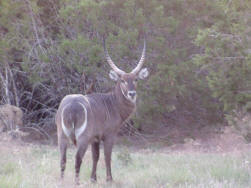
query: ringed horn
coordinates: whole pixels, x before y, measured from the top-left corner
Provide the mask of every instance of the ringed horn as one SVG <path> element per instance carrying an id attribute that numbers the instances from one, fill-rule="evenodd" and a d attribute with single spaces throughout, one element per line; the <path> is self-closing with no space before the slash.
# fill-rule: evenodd
<path id="1" fill-rule="evenodd" d="M 105 55 L 107 60 L 107 61 L 111 67 L 116 73 L 121 75 L 125 74 L 125 72 L 117 67 L 109 55 L 108 50 L 107 52 L 105 41 L 104 42 Z M 144 63 L 145 56 L 146 46 L 146 41 L 144 38 L 144 45 L 141 57 L 137 65 L 130 73 L 136 75 L 141 69 Z"/>

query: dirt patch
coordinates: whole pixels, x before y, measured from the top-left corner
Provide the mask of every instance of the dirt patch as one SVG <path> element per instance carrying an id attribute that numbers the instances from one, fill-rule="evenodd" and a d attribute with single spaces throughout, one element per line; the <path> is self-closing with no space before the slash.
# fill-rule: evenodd
<path id="1" fill-rule="evenodd" d="M 207 126 L 203 127 L 194 127 L 194 129 L 189 128 L 185 129 L 182 129 L 178 127 L 173 127 L 165 128 L 157 130 L 151 134 L 142 132 L 134 132 L 133 134 L 125 136 L 119 136 L 117 140 L 117 145 L 125 145 L 136 151 L 139 149 L 161 149 L 168 152 L 177 151 L 194 152 L 192 151 L 203 152 L 227 152 L 249 150 L 251 149 L 251 144 L 247 142 L 243 136 L 237 130 L 232 127 L 228 126 L 216 126 L 214 127 Z M 57 137 L 56 134 L 50 135 L 51 140 L 41 137 L 37 138 L 33 131 L 27 134 L 23 134 L 22 132 L 6 132 L 0 134 L 0 142 L 4 143 L 0 145 L 2 145 L 1 150 L 5 148 L 7 149 L 14 144 L 16 146 L 20 145 L 36 144 L 57 145 L 56 140 Z"/>
<path id="2" fill-rule="evenodd" d="M 251 149 L 251 144 L 247 142 L 243 136 L 237 131 L 234 128 L 230 127 L 223 127 L 223 132 L 219 132 L 213 134 L 209 132 L 205 132 L 197 137 L 195 135 L 192 139 L 191 137 L 186 137 L 183 139 L 184 143 L 180 143 L 174 144 L 170 146 L 170 150 L 183 151 L 192 151 L 213 152 L 225 152 L 240 151 L 247 150 Z M 202 135 L 205 135 L 203 139 Z M 208 135 L 204 134 L 209 133 Z"/>
<path id="3" fill-rule="evenodd" d="M 5 133 L 0 133 L 0 149 L 1 153 L 7 153 L 11 150 L 14 152 L 12 153 L 17 153 L 21 152 L 25 148 L 27 148 L 23 146 L 26 146 L 31 145 L 20 140 L 20 138 L 13 136 L 14 135 L 9 133 L 3 132 Z"/>
<path id="4" fill-rule="evenodd" d="M 119 144 L 125 144 L 129 147 L 134 147 L 137 149 L 145 149 L 149 148 L 156 149 L 163 149 L 163 151 L 171 152 L 174 151 L 185 151 L 212 152 L 222 152 L 241 151 L 251 149 L 251 144 L 247 142 L 242 134 L 238 131 L 232 127 L 219 125 L 217 126 L 206 126 L 202 127 L 198 126 L 189 127 L 180 127 L 176 126 L 170 127 L 163 127 L 155 130 L 151 134 L 143 132 L 136 132 L 128 137 L 122 137 L 118 139 Z"/>

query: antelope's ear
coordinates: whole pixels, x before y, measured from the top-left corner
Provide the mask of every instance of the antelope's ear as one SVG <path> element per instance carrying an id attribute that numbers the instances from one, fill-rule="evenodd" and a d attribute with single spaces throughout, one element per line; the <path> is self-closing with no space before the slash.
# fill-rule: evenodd
<path id="1" fill-rule="evenodd" d="M 114 70 L 110 70 L 109 76 L 112 80 L 117 81 L 119 80 L 119 76 Z"/>
<path id="2" fill-rule="evenodd" d="M 143 68 L 139 73 L 138 77 L 143 80 L 144 79 L 149 75 L 148 69 L 147 68 Z"/>

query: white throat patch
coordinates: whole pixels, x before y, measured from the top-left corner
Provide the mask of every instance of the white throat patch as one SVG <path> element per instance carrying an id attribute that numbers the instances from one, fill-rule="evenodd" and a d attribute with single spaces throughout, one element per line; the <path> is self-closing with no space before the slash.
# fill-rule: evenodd
<path id="1" fill-rule="evenodd" d="M 129 95 L 128 98 L 132 103 L 136 104 L 136 102 L 137 96 L 136 96 L 133 98 L 132 99 Z"/>

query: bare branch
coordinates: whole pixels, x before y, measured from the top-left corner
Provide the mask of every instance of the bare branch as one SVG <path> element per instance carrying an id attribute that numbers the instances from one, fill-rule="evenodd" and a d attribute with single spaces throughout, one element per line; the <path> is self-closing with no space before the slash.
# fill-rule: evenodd
<path id="1" fill-rule="evenodd" d="M 29 0 L 25 0 L 26 3 L 28 7 L 30 16 L 32 20 L 32 24 L 35 35 L 36 40 L 39 47 L 44 54 L 45 52 L 45 51 L 43 47 L 41 45 L 41 41 L 42 41 L 39 37 L 39 33 L 37 27 L 36 21 L 35 20 L 35 16 L 33 12 L 32 7 Z"/>

